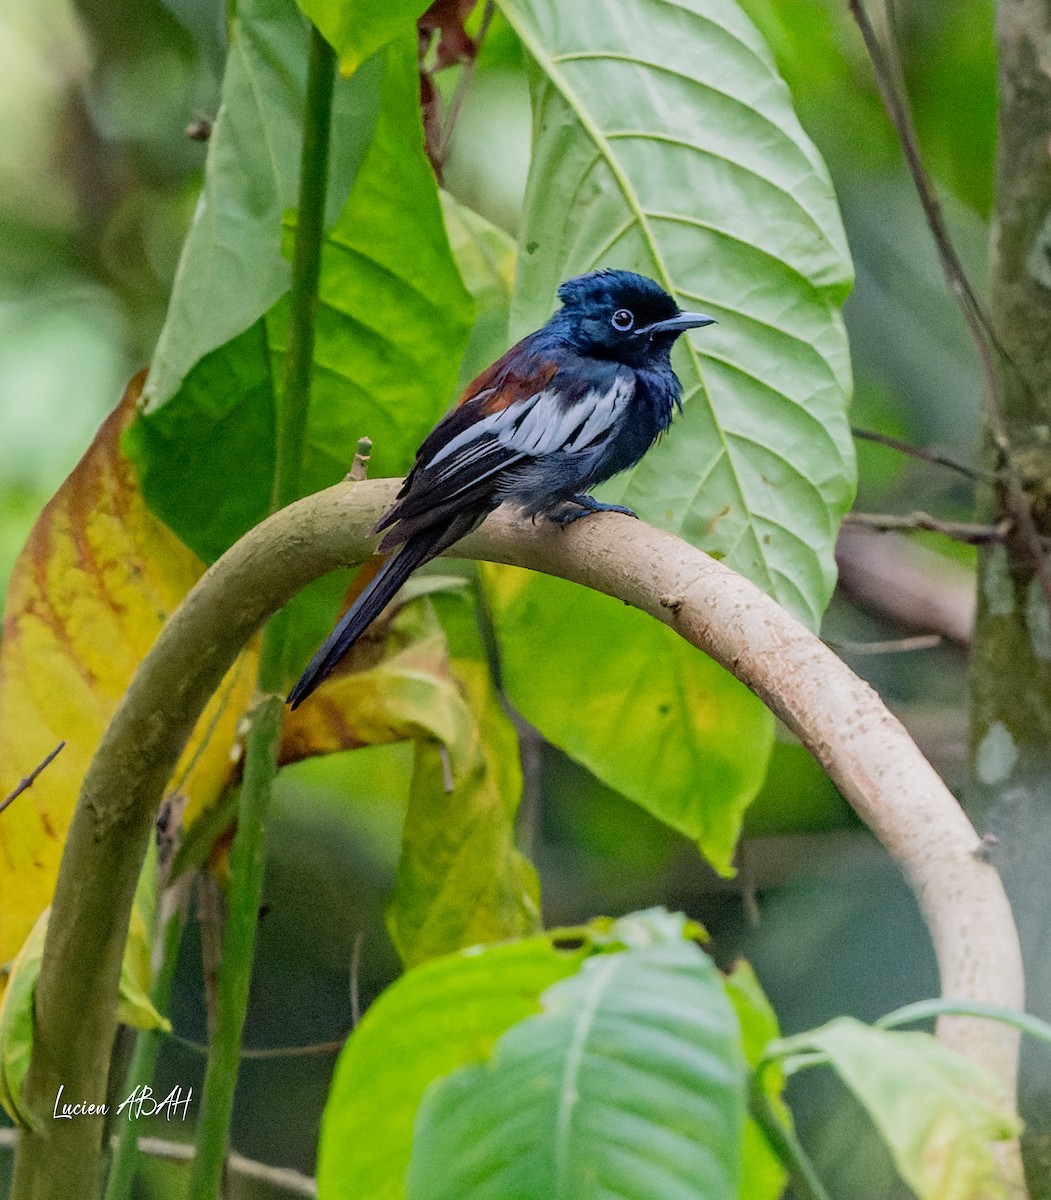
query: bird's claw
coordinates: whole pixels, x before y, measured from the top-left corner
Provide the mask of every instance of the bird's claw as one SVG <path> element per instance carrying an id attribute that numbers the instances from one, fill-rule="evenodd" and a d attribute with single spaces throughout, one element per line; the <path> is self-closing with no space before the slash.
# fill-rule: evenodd
<path id="1" fill-rule="evenodd" d="M 589 496 L 583 494 L 573 497 L 564 508 L 548 514 L 549 519 L 563 528 L 579 519 L 596 513 L 609 512 L 621 514 L 637 519 L 637 513 L 625 506 L 600 502 Z"/>

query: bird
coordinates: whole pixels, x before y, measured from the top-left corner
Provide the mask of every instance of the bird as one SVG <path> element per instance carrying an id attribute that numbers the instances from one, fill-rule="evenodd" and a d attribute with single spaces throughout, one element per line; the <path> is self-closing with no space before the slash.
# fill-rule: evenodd
<path id="1" fill-rule="evenodd" d="M 657 282 L 631 271 L 605 268 L 570 278 L 557 289 L 561 306 L 541 328 L 522 339 L 468 385 L 460 401 L 427 435 L 395 500 L 372 531 L 385 533 L 378 550 L 393 552 L 324 641 L 286 700 L 295 709 L 317 688 L 415 570 L 477 528 L 494 509 L 505 503 L 535 521 L 540 515 L 561 526 L 602 511 L 636 516 L 628 507 L 598 501 L 588 494 L 590 489 L 636 464 L 670 425 L 675 407 L 682 409 L 682 386 L 671 364 L 671 347 L 683 332 L 715 323 L 712 317 L 683 310 Z"/>

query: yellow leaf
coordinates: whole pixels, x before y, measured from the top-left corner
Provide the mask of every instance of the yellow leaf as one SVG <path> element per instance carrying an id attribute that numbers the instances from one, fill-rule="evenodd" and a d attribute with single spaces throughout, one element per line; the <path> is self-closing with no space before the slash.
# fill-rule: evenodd
<path id="1" fill-rule="evenodd" d="M 51 899 L 63 842 L 85 771 L 126 687 L 167 618 L 203 571 L 203 564 L 146 506 L 120 444 L 122 432 L 133 416 L 143 378 L 134 378 L 122 402 L 102 426 L 88 451 L 40 516 L 14 568 L 7 597 L 0 660 L 0 799 L 64 738 L 67 747 L 0 817 L 0 965 L 10 961 Z M 254 663 L 246 654 L 232 670 L 200 720 L 170 785 L 188 796 L 190 817 L 215 799 L 230 779 L 238 718 L 247 705 L 255 677 Z"/>
<path id="2" fill-rule="evenodd" d="M 373 625 L 311 699 L 310 703 L 285 715 L 279 759 L 281 766 L 312 756 L 367 746 L 420 738 L 433 739 L 447 746 L 455 771 L 469 752 L 470 732 L 465 703 L 450 673 L 444 635 L 432 616 L 418 605 L 408 605 Z M 352 598 L 373 573 L 371 564 L 360 574 L 349 594 Z"/>

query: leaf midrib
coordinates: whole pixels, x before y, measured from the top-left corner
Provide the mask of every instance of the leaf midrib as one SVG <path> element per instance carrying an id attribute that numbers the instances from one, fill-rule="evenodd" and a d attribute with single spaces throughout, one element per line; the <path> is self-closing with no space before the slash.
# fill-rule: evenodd
<path id="1" fill-rule="evenodd" d="M 609 988 L 612 978 L 623 965 L 624 955 L 615 954 L 592 961 L 598 964 L 592 968 L 595 977 L 592 982 L 590 994 L 574 1019 L 573 1030 L 563 1067 L 553 1141 L 553 1169 L 554 1194 L 556 1198 L 568 1197 L 568 1174 L 572 1159 L 570 1140 L 575 1109 L 580 1100 L 579 1082 L 586 1045 L 600 1004 Z"/>

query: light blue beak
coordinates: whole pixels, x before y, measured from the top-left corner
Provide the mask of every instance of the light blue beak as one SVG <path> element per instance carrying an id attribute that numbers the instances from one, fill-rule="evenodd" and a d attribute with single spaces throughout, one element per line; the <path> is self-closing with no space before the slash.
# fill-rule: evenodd
<path id="1" fill-rule="evenodd" d="M 639 334 L 668 333 L 680 333 L 691 328 L 699 328 L 716 323 L 716 319 L 700 313 L 682 312 L 676 316 L 650 325 L 639 330 Z"/>

